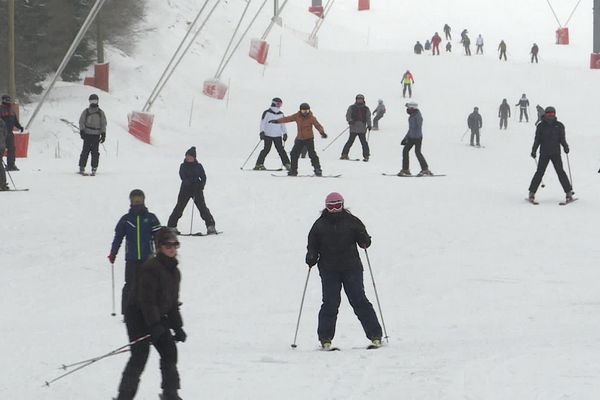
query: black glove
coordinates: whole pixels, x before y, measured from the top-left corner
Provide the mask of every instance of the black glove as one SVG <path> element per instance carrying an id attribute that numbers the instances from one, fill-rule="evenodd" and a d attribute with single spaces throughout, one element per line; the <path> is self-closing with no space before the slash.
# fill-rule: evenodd
<path id="1" fill-rule="evenodd" d="M 315 265 L 317 264 L 317 259 L 312 257 L 309 257 L 307 254 L 306 259 L 306 264 L 311 268 Z"/>
<path id="2" fill-rule="evenodd" d="M 370 126 L 366 128 L 368 129 L 367 130 L 370 132 L 372 128 Z"/>
<path id="3" fill-rule="evenodd" d="M 401 141 L 401 145 L 406 145 L 407 143 L 407 139 L 405 138 Z"/>
<path id="4" fill-rule="evenodd" d="M 326 139 L 328 136 L 325 132 L 322 132 L 321 135 L 322 138 Z"/>
<path id="5" fill-rule="evenodd" d="M 263 132 L 262 130 L 259 134 L 260 140 L 264 140 L 265 136 L 264 130 Z"/>
<path id="6" fill-rule="evenodd" d="M 84 139 L 85 132 L 84 130 L 80 130 L 80 135 L 81 139 Z"/>
<path id="7" fill-rule="evenodd" d="M 531 157 L 535 159 L 536 157 L 536 152 L 532 152 L 531 155 Z"/>
<path id="8" fill-rule="evenodd" d="M 105 141 L 106 135 L 107 134 L 103 132 L 103 133 L 100 134 L 100 143 L 104 143 Z"/>
<path id="9" fill-rule="evenodd" d="M 24 131 L 24 129 L 22 126 L 19 128 L 21 133 L 25 132 Z"/>
<path id="10" fill-rule="evenodd" d="M 567 145 L 564 149 L 565 154 L 569 154 L 570 150 L 568 146 Z"/>
<path id="11" fill-rule="evenodd" d="M 284 133 L 283 136 L 283 140 L 284 142 L 287 141 L 288 137 L 287 133 Z"/>
<path id="12" fill-rule="evenodd" d="M 184 328 L 176 328 L 178 329 L 174 329 L 175 334 L 174 336 L 174 340 L 178 342 L 185 342 L 187 338 L 187 335 L 183 329 Z"/>
<path id="13" fill-rule="evenodd" d="M 275 124 L 279 124 L 280 123 L 276 120 L 270 120 L 269 123 Z"/>
<path id="14" fill-rule="evenodd" d="M 155 344 L 159 342 L 159 341 L 166 332 L 166 330 L 164 326 L 160 323 L 155 323 L 150 329 L 151 341 Z"/>

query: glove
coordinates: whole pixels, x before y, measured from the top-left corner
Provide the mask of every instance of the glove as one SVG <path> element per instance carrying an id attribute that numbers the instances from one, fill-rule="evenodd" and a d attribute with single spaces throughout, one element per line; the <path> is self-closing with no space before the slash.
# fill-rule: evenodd
<path id="1" fill-rule="evenodd" d="M 104 143 L 105 141 L 106 135 L 107 134 L 103 132 L 103 133 L 100 134 L 100 143 Z"/>
<path id="2" fill-rule="evenodd" d="M 263 140 L 264 140 L 265 136 L 264 130 L 263 132 L 262 130 L 259 134 L 260 139 Z"/>
<path id="3" fill-rule="evenodd" d="M 372 115 L 375 115 L 376 111 L 373 111 Z"/>
<path id="4" fill-rule="evenodd" d="M 328 136 L 325 132 L 322 132 L 321 135 L 322 138 L 326 139 Z"/>
<path id="5" fill-rule="evenodd" d="M 288 137 L 287 133 L 284 133 L 283 136 L 283 140 L 284 142 L 287 141 Z"/>
<path id="6" fill-rule="evenodd" d="M 110 263 L 113 264 L 114 264 L 116 258 L 116 254 L 112 254 L 112 253 L 107 256 L 107 257 Z"/>
<path id="7" fill-rule="evenodd" d="M 531 157 L 535 159 L 536 157 L 536 152 L 532 152 L 531 155 Z"/>
<path id="8" fill-rule="evenodd" d="M 406 145 L 407 143 L 407 139 L 405 138 L 401 141 L 401 145 Z"/>
<path id="9" fill-rule="evenodd" d="M 80 130 L 80 135 L 81 139 L 84 139 L 85 132 L 84 130 Z"/>
<path id="10" fill-rule="evenodd" d="M 570 150 L 568 146 L 567 145 L 564 149 L 565 154 L 569 154 Z"/>
<path id="11" fill-rule="evenodd" d="M 23 133 L 24 132 L 24 128 L 22 127 L 20 127 L 20 132 Z"/>
<path id="12" fill-rule="evenodd" d="M 272 120 L 268 122 L 274 124 L 278 124 L 280 123 L 276 120 Z"/>
<path id="13" fill-rule="evenodd" d="M 307 253 L 305 260 L 306 263 L 309 267 L 310 268 L 317 264 L 318 259 L 309 253 Z"/>
<path id="14" fill-rule="evenodd" d="M 150 329 L 151 340 L 154 344 L 158 343 L 161 338 L 166 332 L 166 330 L 164 326 L 160 323 L 155 323 Z"/>
<path id="15" fill-rule="evenodd" d="M 367 130 L 370 132 L 372 128 L 370 126 L 366 128 L 368 129 Z"/>
<path id="16" fill-rule="evenodd" d="M 187 338 L 187 334 L 185 332 L 182 328 L 178 328 L 174 330 L 175 334 L 174 336 L 174 340 L 178 342 L 185 342 Z"/>

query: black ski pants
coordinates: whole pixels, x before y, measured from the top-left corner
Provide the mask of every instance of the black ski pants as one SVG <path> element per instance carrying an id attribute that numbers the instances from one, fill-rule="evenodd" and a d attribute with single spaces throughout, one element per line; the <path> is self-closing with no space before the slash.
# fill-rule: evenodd
<path id="1" fill-rule="evenodd" d="M 201 218 L 203 219 L 207 227 L 216 225 L 213 217 L 206 205 L 205 199 L 203 194 L 203 190 L 198 185 L 190 186 L 184 186 L 182 185 L 179 192 L 177 203 L 172 212 L 168 220 L 167 226 L 169 227 L 176 228 L 179 219 L 181 218 L 182 214 L 190 199 L 194 199 L 193 200 L 200 213 Z"/>
<path id="2" fill-rule="evenodd" d="M 504 129 L 507 129 L 507 123 L 508 117 L 506 116 L 500 116 L 500 128 L 501 130 L 504 126 Z"/>
<path id="3" fill-rule="evenodd" d="M 372 305 L 367 298 L 365 293 L 363 279 L 363 270 L 337 271 L 324 271 L 320 270 L 320 275 L 322 283 L 322 303 L 318 318 L 318 328 L 317 333 L 320 341 L 329 340 L 334 339 L 338 311 L 341 301 L 341 290 L 343 286 L 345 292 L 349 302 L 360 322 L 368 339 L 382 338 L 382 329 L 378 321 L 377 316 Z"/>
<path id="4" fill-rule="evenodd" d="M 526 120 L 527 123 L 529 119 L 528 116 L 527 108 L 521 107 L 520 106 L 520 111 L 519 122 L 522 122 L 523 116 L 525 116 Z"/>
<path id="5" fill-rule="evenodd" d="M 506 51 L 507 50 L 500 50 L 499 59 L 501 60 L 503 57 L 505 61 L 507 60 Z"/>
<path id="6" fill-rule="evenodd" d="M 298 160 L 301 152 L 304 147 L 306 147 L 312 165 L 315 172 L 321 171 L 320 161 L 314 147 L 314 138 L 302 140 L 303 139 L 295 139 L 294 145 L 290 153 L 291 159 L 291 167 L 290 171 L 297 172 L 298 168 Z"/>
<path id="7" fill-rule="evenodd" d="M 408 88 L 409 97 L 412 97 L 412 89 L 411 84 L 406 84 L 406 82 L 403 86 L 403 97 L 406 97 L 406 92 Z"/>
<path id="8" fill-rule="evenodd" d="M 166 331 L 157 343 L 152 343 L 160 355 L 160 366 L 162 378 L 162 382 L 161 387 L 165 390 L 176 390 L 180 388 L 180 380 L 177 365 L 178 356 L 176 344 L 169 329 L 166 321 L 160 321 L 164 324 Z M 133 397 L 137 391 L 139 385 L 140 377 L 145 367 L 149 355 L 151 340 L 147 339 L 131 346 L 130 357 L 123 372 L 121 382 L 119 386 L 119 392 L 130 395 Z M 125 315 L 125 319 L 129 340 L 133 341 L 150 333 L 150 330 L 145 321 L 142 313 L 140 309 L 134 306 L 129 306 L 126 311 Z"/>
<path id="9" fill-rule="evenodd" d="M 477 49 L 476 50 L 476 54 L 482 54 L 483 56 L 483 45 L 476 45 Z"/>
<path id="10" fill-rule="evenodd" d="M 471 128 L 470 145 L 474 145 L 475 144 L 479 146 L 480 144 L 480 132 L 478 128 Z"/>
<path id="11" fill-rule="evenodd" d="M 271 137 L 265 136 L 263 140 L 264 142 L 264 148 L 260 153 L 256 163 L 258 165 L 263 165 L 266 157 L 271 149 L 272 145 L 274 145 L 280 157 L 282 164 L 289 164 L 290 162 L 286 152 L 283 145 L 282 137 Z"/>
<path id="12" fill-rule="evenodd" d="M 7 160 L 6 164 L 9 170 L 15 168 L 16 154 L 15 137 L 12 129 L 9 131 L 7 130 L 6 142 Z"/>
<path id="13" fill-rule="evenodd" d="M 145 261 L 139 260 L 127 260 L 125 266 L 124 285 L 122 289 L 121 313 L 124 315 L 127 308 L 129 298 L 129 294 L 133 285 L 135 281 L 135 275 L 137 271 Z"/>
<path id="14" fill-rule="evenodd" d="M 375 130 L 379 129 L 378 123 L 381 118 L 383 118 L 384 114 L 376 114 L 373 120 L 373 127 Z"/>
<path id="15" fill-rule="evenodd" d="M 91 165 L 92 169 L 97 169 L 99 162 L 99 151 L 100 135 L 96 135 L 84 134 L 82 151 L 80 156 L 79 163 L 79 168 L 85 168 L 88 160 L 88 156 L 91 152 Z"/>
<path id="16" fill-rule="evenodd" d="M 370 151 L 368 143 L 366 139 L 366 133 L 351 133 L 349 134 L 349 138 L 343 148 L 342 153 L 343 156 L 347 156 L 349 153 L 351 147 L 355 141 L 356 137 L 358 137 L 362 146 L 362 150 L 363 158 L 368 159 L 370 154 Z"/>
<path id="17" fill-rule="evenodd" d="M 561 156 L 560 154 L 554 154 L 552 155 L 540 155 L 538 163 L 537 169 L 532 179 L 529 189 L 529 191 L 535 193 L 540 185 L 546 169 L 550 161 L 552 161 L 555 170 L 565 193 L 568 193 L 572 191 L 572 187 L 567 175 L 563 167 Z"/>
<path id="18" fill-rule="evenodd" d="M 538 63 L 538 58 L 537 54 L 532 54 L 531 57 L 531 63 L 533 63 L 535 59 L 535 64 L 536 63 Z"/>
<path id="19" fill-rule="evenodd" d="M 472 54 L 471 55 L 470 45 L 466 45 L 464 46 L 465 50 L 465 54 L 468 56 L 471 56 Z"/>
<path id="20" fill-rule="evenodd" d="M 450 31 L 445 31 L 445 34 L 446 40 L 451 40 L 451 35 Z"/>
<path id="21" fill-rule="evenodd" d="M 424 157 L 421 152 L 422 139 L 415 139 L 407 138 L 403 150 L 402 169 L 407 170 L 409 169 L 409 157 L 410 159 L 409 153 L 413 146 L 415 147 L 415 153 L 420 164 L 421 170 L 428 170 L 428 165 Z"/>

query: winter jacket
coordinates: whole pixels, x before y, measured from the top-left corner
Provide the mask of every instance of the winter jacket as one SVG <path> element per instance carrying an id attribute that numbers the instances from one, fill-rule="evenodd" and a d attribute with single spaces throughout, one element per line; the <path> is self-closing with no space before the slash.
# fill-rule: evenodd
<path id="1" fill-rule="evenodd" d="M 0 119 L 0 157 L 2 157 L 4 152 L 4 150 L 6 147 L 6 142 L 7 132 L 6 125 L 2 119 Z"/>
<path id="2" fill-rule="evenodd" d="M 324 129 L 311 111 L 305 117 L 301 112 L 297 112 L 289 116 L 277 119 L 277 123 L 296 122 L 297 126 L 297 135 L 296 139 L 302 140 L 306 140 L 314 138 L 313 130 L 313 126 L 318 130 L 321 135 L 325 134 Z"/>
<path id="3" fill-rule="evenodd" d="M 443 29 L 445 33 L 449 33 L 451 31 L 451 27 L 447 24 L 445 24 L 443 28 Z"/>
<path id="4" fill-rule="evenodd" d="M 373 113 L 377 116 L 383 116 L 386 112 L 386 108 L 383 102 L 380 103 L 379 102 Z"/>
<path id="5" fill-rule="evenodd" d="M 473 112 L 468 116 L 467 125 L 468 123 L 468 128 L 477 130 L 481 128 L 482 128 L 482 119 L 481 115 L 477 112 Z"/>
<path id="6" fill-rule="evenodd" d="M 409 125 L 409 129 L 406 135 L 405 134 L 405 138 L 415 139 L 422 139 L 422 129 L 423 119 L 421 114 L 419 110 L 415 110 L 409 117 L 408 121 Z"/>
<path id="7" fill-rule="evenodd" d="M 502 118 L 510 117 L 511 115 L 511 110 L 509 104 L 506 102 L 502 102 L 499 108 L 498 118 L 499 117 L 504 117 Z"/>
<path id="8" fill-rule="evenodd" d="M 469 37 L 467 36 L 465 36 L 462 41 L 463 45 L 465 48 L 469 47 L 471 42 Z"/>
<path id="9" fill-rule="evenodd" d="M 480 35 L 479 35 L 476 40 L 476 45 L 479 46 L 483 46 L 484 42 L 483 41 L 483 37 Z"/>
<path id="10" fill-rule="evenodd" d="M 317 263 L 320 270 L 331 271 L 363 270 L 363 268 L 356 245 L 367 248 L 371 243 L 371 239 L 363 223 L 356 217 L 345 210 L 337 213 L 331 213 L 325 210 L 313 225 L 309 233 L 306 258 L 306 263 L 311 266 Z"/>
<path id="11" fill-rule="evenodd" d="M 403 84 L 414 84 L 414 79 L 411 73 L 410 72 L 403 74 L 402 80 Z"/>
<path id="12" fill-rule="evenodd" d="M 98 107 L 89 107 L 84 110 L 81 114 L 79 121 L 79 127 L 80 131 L 84 131 L 85 134 L 92 135 L 98 135 L 105 134 L 106 132 L 107 121 L 104 112 Z"/>
<path id="13" fill-rule="evenodd" d="M 7 134 L 12 133 L 15 127 L 21 130 L 23 128 L 19 122 L 16 113 L 12 110 L 10 105 L 2 104 L 0 106 L 0 117 L 4 122 L 6 126 L 6 130 Z"/>
<path id="14" fill-rule="evenodd" d="M 507 47 L 505 42 L 503 41 L 501 41 L 498 47 L 498 50 L 504 52 L 506 51 L 506 47 Z"/>
<path id="15" fill-rule="evenodd" d="M 145 206 L 136 206 L 131 207 L 128 213 L 122 216 L 115 227 L 115 235 L 112 243 L 111 254 L 117 255 L 124 237 L 126 240 L 126 246 L 125 261 L 145 261 L 154 253 L 154 235 L 160 228 L 160 223 L 155 214 L 149 212 Z"/>
<path id="16" fill-rule="evenodd" d="M 414 47 L 414 53 L 416 54 L 420 54 L 422 53 L 424 49 L 421 43 L 416 43 Z"/>
<path id="17" fill-rule="evenodd" d="M 203 191 L 207 180 L 204 168 L 196 159 L 192 162 L 184 161 L 180 166 L 179 174 L 182 181 L 181 186 L 182 189 L 198 188 Z"/>
<path id="18" fill-rule="evenodd" d="M 528 108 L 529 106 L 529 100 L 526 98 L 521 98 L 515 106 L 519 106 L 521 108 Z"/>
<path id="19" fill-rule="evenodd" d="M 430 50 L 431 48 L 431 44 L 429 40 L 426 40 L 426 41 L 424 45 L 424 49 L 426 50 Z"/>
<path id="20" fill-rule="evenodd" d="M 533 45 L 531 49 L 531 50 L 530 54 L 535 55 L 537 55 L 539 51 L 539 47 L 537 45 Z"/>
<path id="21" fill-rule="evenodd" d="M 287 134 L 287 129 L 285 125 L 281 124 L 270 124 L 269 121 L 274 120 L 280 118 L 284 116 L 283 112 L 277 107 L 271 107 L 263 112 L 262 114 L 260 126 L 260 131 L 264 132 L 265 136 L 272 137 L 281 137 L 285 134 Z"/>
<path id="22" fill-rule="evenodd" d="M 372 126 L 371 121 L 371 113 L 369 107 L 363 104 L 357 104 L 355 103 L 348 107 L 346 115 L 346 119 L 349 125 L 349 132 L 352 133 L 360 133 L 358 134 L 366 133 L 367 129 L 371 129 Z"/>
<path id="23" fill-rule="evenodd" d="M 540 156 L 548 156 L 560 154 L 560 147 L 561 145 L 567 152 L 569 147 L 566 141 L 564 125 L 555 118 L 548 118 L 544 117 L 542 121 L 537 125 L 534 143 L 532 149 L 532 153 L 536 153 L 539 146 L 540 148 Z"/>
<path id="24" fill-rule="evenodd" d="M 436 34 L 432 37 L 431 42 L 431 43 L 433 46 L 437 46 L 441 43 L 442 39 L 438 34 Z"/>
<path id="25" fill-rule="evenodd" d="M 537 125 L 542 121 L 545 114 L 545 112 L 544 108 L 539 105 L 537 105 L 536 108 L 537 116 L 537 120 L 535 124 Z"/>
<path id="26" fill-rule="evenodd" d="M 156 256 L 149 259 L 138 270 L 135 277 L 135 282 L 129 297 L 131 303 L 142 311 L 146 324 L 150 327 L 165 320 L 168 321 L 169 328 L 176 329 L 183 326 L 181 315 L 179 311 L 179 295 L 181 276 L 180 271 L 177 267 L 177 260 L 166 256 L 159 252 Z"/>

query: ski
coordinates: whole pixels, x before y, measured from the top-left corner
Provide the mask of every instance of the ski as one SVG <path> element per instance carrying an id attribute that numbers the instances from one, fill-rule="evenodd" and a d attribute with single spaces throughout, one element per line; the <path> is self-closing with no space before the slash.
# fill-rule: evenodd
<path id="1" fill-rule="evenodd" d="M 579 199 L 577 198 L 573 198 L 572 200 L 568 201 L 559 202 L 559 205 L 564 206 L 574 202 Z"/>
<path id="2" fill-rule="evenodd" d="M 441 174 L 425 175 L 413 175 L 403 176 L 395 174 L 386 173 L 382 173 L 383 176 L 391 176 L 403 178 L 412 178 L 410 177 L 419 178 L 438 177 L 442 177 L 446 176 L 445 174 Z"/>
<path id="3" fill-rule="evenodd" d="M 293 176 L 287 175 L 271 174 L 272 176 L 277 177 L 287 177 L 294 178 L 305 177 L 324 178 L 338 178 L 342 176 L 342 174 L 333 174 L 327 175 L 317 176 L 313 174 L 309 175 L 310 174 L 299 175 Z"/>
<path id="4" fill-rule="evenodd" d="M 525 198 L 525 202 L 526 201 L 534 205 L 539 205 L 539 202 L 535 201 L 537 200 L 528 199 L 530 198 Z"/>
<path id="5" fill-rule="evenodd" d="M 336 351 L 340 351 L 342 350 L 338 347 L 331 347 L 327 348 L 321 347 L 320 350 L 326 352 Z"/>
<path id="6" fill-rule="evenodd" d="M 0 191 L 1 192 L 16 192 L 29 191 L 29 188 L 26 188 L 22 189 L 12 189 L 4 190 Z"/>
<path id="7" fill-rule="evenodd" d="M 366 347 L 367 350 L 371 350 L 378 349 L 382 347 L 382 345 L 376 346 L 378 345 L 371 344 Z"/>
<path id="8" fill-rule="evenodd" d="M 479 146 L 475 145 L 467 145 L 465 146 L 476 148 L 486 148 L 486 146 L 480 145 Z"/>
<path id="9" fill-rule="evenodd" d="M 191 233 L 179 233 L 178 236 L 197 236 L 195 237 L 201 236 L 205 236 L 218 235 L 223 233 L 222 231 L 218 231 L 215 233 L 205 233 L 201 232 Z"/>
<path id="10" fill-rule="evenodd" d="M 95 173 L 77 172 L 76 173 L 77 175 L 84 176 L 93 176 L 97 175 Z"/>
<path id="11" fill-rule="evenodd" d="M 356 161 L 354 162 L 358 161 L 361 161 L 361 159 L 357 158 L 355 159 L 341 159 L 339 160 L 346 161 Z"/>
<path id="12" fill-rule="evenodd" d="M 259 172 L 264 171 L 282 171 L 285 169 L 283 168 L 272 169 L 268 168 L 257 170 L 256 170 L 252 168 L 250 169 L 241 169 L 244 171 L 255 171 Z"/>

